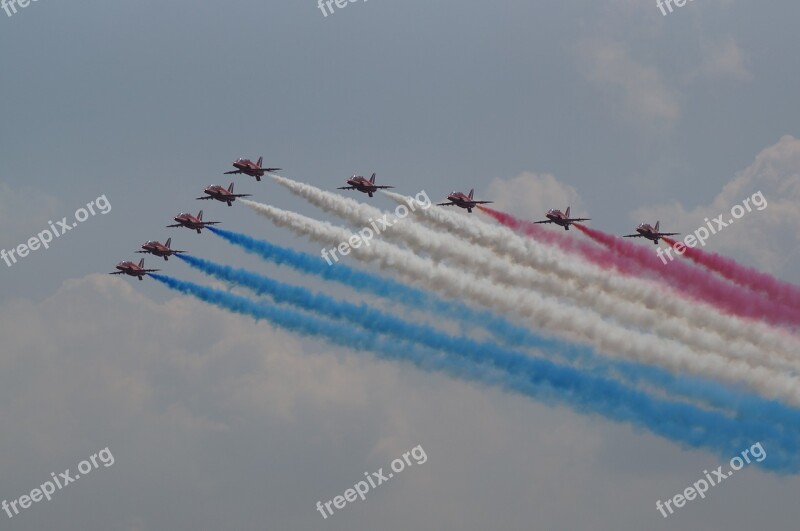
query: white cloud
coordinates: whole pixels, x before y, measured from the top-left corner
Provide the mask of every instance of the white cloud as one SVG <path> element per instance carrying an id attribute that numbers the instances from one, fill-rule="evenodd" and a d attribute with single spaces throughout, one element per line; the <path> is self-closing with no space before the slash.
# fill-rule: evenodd
<path id="1" fill-rule="evenodd" d="M 713 42 L 702 45 L 701 50 L 702 62 L 698 69 L 698 75 L 711 78 L 733 79 L 743 81 L 752 80 L 752 75 L 747 66 L 748 61 L 745 55 L 733 37 L 729 36 Z"/>
<path id="2" fill-rule="evenodd" d="M 726 222 L 730 217 L 730 209 L 758 191 L 762 192 L 769 205 L 762 211 L 754 210 L 708 240 L 707 249 L 738 258 L 752 265 L 782 276 L 799 280 L 795 265 L 799 259 L 800 234 L 797 229 L 800 225 L 800 140 L 788 135 L 781 138 L 776 144 L 761 151 L 750 166 L 735 176 L 710 203 L 689 209 L 678 203 L 640 208 L 633 212 L 633 221 L 661 219 L 665 230 L 677 229 L 685 234 L 703 225 L 706 217 L 712 219 L 724 213 Z"/>
<path id="3" fill-rule="evenodd" d="M 583 201 L 574 187 L 561 183 L 553 176 L 549 174 L 538 174 L 526 172 L 510 179 L 494 178 L 487 186 L 486 197 L 494 201 L 497 208 L 528 219 L 541 216 L 549 209 L 554 208 L 565 210 L 567 206 L 572 206 L 572 212 L 579 213 L 583 216 L 585 212 Z"/>
<path id="4" fill-rule="evenodd" d="M 625 45 L 609 40 L 587 40 L 577 47 L 584 75 L 598 87 L 605 90 L 604 98 L 621 101 L 629 119 L 643 122 L 649 124 L 670 125 L 680 116 L 680 107 L 676 96 L 664 81 L 661 73 L 657 67 L 644 64 L 634 59 Z"/>
<path id="5" fill-rule="evenodd" d="M 489 387 L 416 370 L 405 364 L 377 362 L 370 356 L 303 340 L 261 323 L 180 296 L 158 303 L 137 290 L 143 283 L 98 274 L 66 282 L 59 291 L 39 304 L 17 299 L 0 304 L 0 420 L 5 431 L 0 473 L 4 498 L 12 499 L 108 445 L 116 463 L 81 479 L 50 502 L 38 503 L 22 514 L 19 524 L 28 529 L 263 529 L 264 522 L 287 529 L 528 529 L 533 513 L 540 528 L 617 528 L 619 514 L 625 514 L 626 529 L 640 529 L 659 521 L 652 502 L 688 482 L 720 457 L 686 450 L 648 434 L 559 406 L 548 406 Z M 409 468 L 359 502 L 323 521 L 313 505 L 342 493 L 362 477 L 365 470 L 375 471 L 419 443 L 425 449 L 429 462 Z M 792 496 L 786 483 L 760 473 L 736 481 L 744 490 L 717 492 L 718 501 L 752 514 L 755 509 L 742 502 L 751 493 L 770 492 L 778 501 Z M 698 505 L 692 521 L 737 522 L 736 510 L 721 516 L 716 505 Z M 550 177 L 520 176 L 520 181 L 544 182 L 553 198 L 570 198 L 572 193 Z"/>

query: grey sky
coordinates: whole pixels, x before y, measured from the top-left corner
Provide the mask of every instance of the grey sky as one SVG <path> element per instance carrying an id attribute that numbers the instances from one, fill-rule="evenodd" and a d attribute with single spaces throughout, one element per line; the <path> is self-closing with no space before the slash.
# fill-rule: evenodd
<path id="1" fill-rule="evenodd" d="M 788 529 L 800 515 L 793 495 L 799 482 L 748 468 L 665 521 L 655 509 L 655 501 L 675 494 L 724 461 L 715 454 L 685 450 L 647 433 L 486 387 L 301 338 L 169 293 L 159 284 L 104 275 L 146 240 L 173 237 L 173 246 L 210 259 L 248 267 L 338 294 L 350 294 L 260 263 L 209 234 L 164 228 L 177 212 L 200 210 L 224 227 L 317 254 L 319 247 L 277 229 L 245 208 L 193 200 L 208 184 L 229 184 L 230 160 L 245 155 L 285 169 L 283 175 L 333 190 L 351 173 L 371 174 L 409 194 L 424 189 L 434 200 L 454 189 L 469 189 L 528 219 L 570 204 L 603 230 L 624 234 L 637 222 L 661 220 L 665 229 L 687 232 L 760 189 L 771 204 L 711 241 L 709 248 L 799 283 L 800 126 L 797 1 L 695 0 L 665 17 L 651 1 L 357 1 L 325 18 L 312 0 L 286 2 L 228 1 L 119 2 L 39 0 L 9 18 L 0 10 L 0 68 L 3 100 L 0 126 L 0 248 L 11 249 L 104 193 L 113 207 L 9 268 L 0 261 L 0 450 L 0 499 L 14 499 L 108 445 L 117 460 L 8 522 L 2 512 L 3 529 L 387 529 L 598 529 Z M 428 462 L 410 469 L 325 521 L 314 508 L 419 443 L 427 450 Z M 254 194 L 254 199 L 317 217 L 326 217 L 269 181 L 233 175 L 238 192 Z M 147 258 L 146 263 L 177 277 L 207 281 L 178 261 Z"/>

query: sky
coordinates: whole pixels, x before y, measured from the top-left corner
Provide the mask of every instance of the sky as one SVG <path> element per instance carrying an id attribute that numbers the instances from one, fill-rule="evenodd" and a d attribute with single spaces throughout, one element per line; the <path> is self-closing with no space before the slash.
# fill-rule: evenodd
<path id="1" fill-rule="evenodd" d="M 655 506 L 723 463 L 718 454 L 688 449 L 633 427 L 473 382 L 296 335 L 170 292 L 157 282 L 106 275 L 148 240 L 173 237 L 173 246 L 210 260 L 245 267 L 349 299 L 351 293 L 258 261 L 210 234 L 165 228 L 178 212 L 200 210 L 222 227 L 317 255 L 321 247 L 274 226 L 245 207 L 195 201 L 206 185 L 236 183 L 236 191 L 278 207 L 339 223 L 267 179 L 222 175 L 236 157 L 263 158 L 285 176 L 332 191 L 351 175 L 377 173 L 378 182 L 440 200 L 453 190 L 467 190 L 524 219 L 537 219 L 549 208 L 567 208 L 608 233 L 627 234 L 639 223 L 661 221 L 662 230 L 688 233 L 760 191 L 769 203 L 710 239 L 706 248 L 799 284 L 800 146 L 796 23 L 800 5 L 789 1 L 694 0 L 664 16 L 653 1 L 416 1 L 358 0 L 325 15 L 313 1 L 276 2 L 187 0 L 123 2 L 37 0 L 11 16 L 0 10 L 0 71 L 3 101 L 0 125 L 0 249 L 10 250 L 101 197 L 110 205 L 9 267 L 0 261 L 0 499 L 13 500 L 106 447 L 115 459 L 9 520 L 0 512 L 3 529 L 145 530 L 166 529 L 598 529 L 787 529 L 798 519 L 797 478 L 748 467 L 665 520 Z M 428 457 L 325 520 L 315 508 L 418 445 Z M 169 275 L 222 287 L 178 261 L 146 257 L 145 262 Z M 377 195 L 370 202 L 388 210 L 394 203 Z"/>

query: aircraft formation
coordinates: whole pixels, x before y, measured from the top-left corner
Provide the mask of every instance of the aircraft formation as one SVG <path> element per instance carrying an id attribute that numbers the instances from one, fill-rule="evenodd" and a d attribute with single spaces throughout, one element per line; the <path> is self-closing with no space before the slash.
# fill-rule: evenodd
<path id="1" fill-rule="evenodd" d="M 800 472 L 797 384 L 800 316 L 800 288 L 717 254 L 693 247 L 666 268 L 647 243 L 633 243 L 631 237 L 669 245 L 678 253 L 677 244 L 659 223 L 642 223 L 623 238 L 594 228 L 580 213 L 553 208 L 530 222 L 486 205 L 492 203 L 471 191 L 449 193 L 438 205 L 422 192 L 414 198 L 392 192 L 373 172 L 344 179 L 339 188 L 396 202 L 395 217 L 416 216 L 403 223 L 392 224 L 387 210 L 342 194 L 270 173 L 261 160 L 250 166 L 239 159 L 233 164 L 268 180 L 345 223 L 346 227 L 245 198 L 250 194 L 235 193 L 233 184 L 208 186 L 195 199 L 232 203 L 237 200 L 274 226 L 323 245 L 321 257 L 212 225 L 220 221 L 206 221 L 202 214 L 180 213 L 169 226 L 209 233 L 268 263 L 347 288 L 366 297 L 385 299 L 387 305 L 350 301 L 304 285 L 287 283 L 257 271 L 231 267 L 172 247 L 172 240 L 146 242 L 138 252 L 178 261 L 224 284 L 220 287 L 189 281 L 146 268 L 144 260 L 120 262 L 113 274 L 152 279 L 170 289 L 237 315 L 246 315 L 301 336 L 319 338 L 348 349 L 370 352 L 379 359 L 409 362 L 420 368 L 500 386 L 509 391 L 631 425 L 689 447 L 710 449 L 727 456 L 731 440 L 765 440 L 773 450 L 772 470 Z M 437 323 L 438 316 L 458 324 L 461 331 L 477 327 L 486 333 L 449 332 Z M 330 245 L 342 256 L 351 255 L 363 268 L 325 258 Z M 488 223 L 469 214 L 475 209 L 498 223 Z M 467 212 L 458 216 L 439 206 L 454 206 Z"/>
<path id="2" fill-rule="evenodd" d="M 238 158 L 231 163 L 235 169 L 224 173 L 224 175 L 242 174 L 254 177 L 259 183 L 265 174 L 278 172 L 281 168 L 263 167 L 263 157 L 259 157 L 256 163 L 247 158 Z M 355 190 L 373 197 L 375 192 L 382 189 L 391 189 L 395 186 L 376 184 L 376 173 L 372 173 L 370 179 L 356 174 L 345 180 L 346 186 L 336 188 L 342 190 Z M 214 200 L 225 203 L 229 206 L 238 198 L 251 197 L 253 194 L 235 194 L 233 181 L 227 188 L 220 185 L 208 185 L 203 191 L 204 196 L 195 198 L 199 200 Z M 467 193 L 454 191 L 447 195 L 445 202 L 437 203 L 437 206 L 454 206 L 464 209 L 469 213 L 479 205 L 490 204 L 494 201 L 474 200 L 474 188 Z M 221 223 L 217 221 L 203 221 L 203 209 L 196 216 L 186 212 L 181 212 L 173 218 L 176 223 L 165 226 L 169 228 L 184 227 L 201 234 L 203 228 Z M 565 211 L 550 209 L 543 215 L 546 219 L 534 222 L 536 224 L 555 224 L 568 230 L 571 224 L 590 221 L 590 218 L 571 218 L 569 205 Z M 636 233 L 622 236 L 628 238 L 645 238 L 657 245 L 660 239 L 667 236 L 673 236 L 680 233 L 660 232 L 660 224 L 658 220 L 654 226 L 647 223 L 641 223 L 636 228 Z M 167 261 L 169 256 L 187 252 L 171 249 L 171 237 L 164 244 L 154 240 L 146 241 L 136 253 L 151 254 Z M 145 269 L 143 259 L 137 264 L 131 261 L 122 261 L 116 265 L 116 271 L 109 274 L 124 274 L 142 279 L 145 274 L 160 271 L 156 269 Z"/>
<path id="3" fill-rule="evenodd" d="M 235 170 L 224 172 L 225 175 L 232 174 L 243 174 L 253 177 L 258 181 L 266 174 L 281 170 L 278 168 L 263 168 L 263 157 L 259 157 L 255 163 L 246 158 L 237 158 L 232 164 Z M 204 196 L 195 198 L 199 200 L 214 200 L 225 203 L 230 207 L 237 198 L 250 197 L 252 194 L 235 194 L 233 181 L 227 188 L 220 185 L 210 185 L 203 190 Z M 205 227 L 221 223 L 217 221 L 203 221 L 203 209 L 196 216 L 186 212 L 181 212 L 172 219 L 176 222 L 165 227 L 183 227 L 193 230 L 200 234 Z M 136 253 L 149 254 L 168 260 L 170 256 L 187 252 L 180 250 L 171 249 L 171 237 L 163 244 L 155 240 L 150 240 L 144 243 Z M 116 271 L 109 274 L 121 274 L 136 277 L 141 281 L 146 274 L 160 271 L 156 269 L 145 269 L 143 257 L 138 264 L 130 261 L 122 261 L 116 265 Z"/>

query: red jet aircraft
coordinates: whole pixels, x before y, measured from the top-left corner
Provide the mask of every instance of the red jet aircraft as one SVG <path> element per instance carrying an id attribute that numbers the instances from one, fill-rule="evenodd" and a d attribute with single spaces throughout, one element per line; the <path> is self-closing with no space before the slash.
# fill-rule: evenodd
<path id="1" fill-rule="evenodd" d="M 245 174 L 254 177 L 259 181 L 261 181 L 261 177 L 263 177 L 265 173 L 271 173 L 282 170 L 279 168 L 262 168 L 263 157 L 259 157 L 258 161 L 255 163 L 248 159 L 242 158 L 235 160 L 232 164 L 237 170 L 225 172 L 225 174 Z"/>
<path id="2" fill-rule="evenodd" d="M 672 236 L 681 234 L 679 233 L 665 233 L 659 232 L 660 223 L 658 220 L 654 227 L 646 223 L 639 224 L 636 229 L 637 234 L 626 235 L 622 237 L 631 238 L 643 237 L 653 241 L 657 246 L 659 239 L 665 236 Z"/>
<path id="3" fill-rule="evenodd" d="M 195 198 L 199 200 L 205 200 L 214 199 L 222 202 L 226 202 L 228 206 L 232 206 L 232 202 L 237 198 L 251 196 L 251 194 L 233 194 L 234 186 L 233 181 L 229 186 L 227 190 L 223 187 L 219 185 L 212 185 L 204 189 L 204 193 L 208 196 Z"/>
<path id="4" fill-rule="evenodd" d="M 170 255 L 184 253 L 187 251 L 176 250 L 170 249 L 171 242 L 171 238 L 168 238 L 164 245 L 157 241 L 148 241 L 140 247 L 144 250 L 138 251 L 135 253 L 148 254 L 152 254 L 156 256 L 163 257 L 166 262 Z"/>
<path id="5" fill-rule="evenodd" d="M 567 207 L 566 211 L 564 212 L 557 209 L 551 209 L 544 215 L 549 219 L 535 222 L 535 224 L 545 224 L 554 223 L 562 227 L 566 230 L 569 230 L 570 225 L 577 222 L 587 221 L 591 218 L 570 218 L 570 207 Z"/>
<path id="6" fill-rule="evenodd" d="M 213 225 L 221 222 L 204 221 L 202 220 L 203 216 L 203 211 L 201 210 L 197 217 L 187 213 L 181 213 L 173 219 L 178 223 L 166 227 L 185 227 L 196 231 L 199 235 L 202 229 L 209 225 Z"/>
<path id="7" fill-rule="evenodd" d="M 383 185 L 375 185 L 376 174 L 374 172 L 369 180 L 361 176 L 354 175 L 350 178 L 346 180 L 347 186 L 337 188 L 344 190 L 350 190 L 354 189 L 363 193 L 367 193 L 369 197 L 373 197 L 374 192 L 380 189 L 387 189 L 394 188 L 393 186 Z"/>
<path id="8" fill-rule="evenodd" d="M 114 275 L 123 274 L 137 277 L 141 281 L 144 275 L 149 273 L 161 271 L 157 269 L 144 269 L 144 258 L 142 258 L 138 265 L 130 261 L 124 261 L 117 264 L 115 269 L 119 270 L 108 274 Z"/>
<path id="9" fill-rule="evenodd" d="M 470 214 L 475 206 L 481 204 L 487 204 L 494 203 L 491 201 L 477 201 L 473 200 L 474 189 L 471 189 L 468 195 L 463 194 L 465 193 L 455 191 L 448 195 L 447 198 L 448 202 L 437 204 L 440 206 L 457 206 L 466 209 Z"/>

